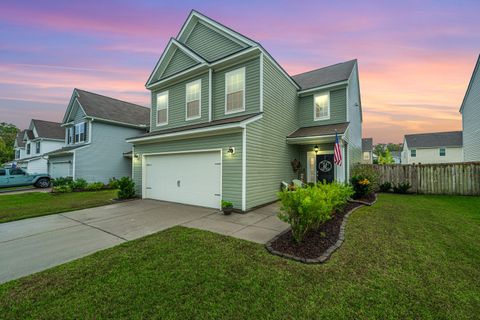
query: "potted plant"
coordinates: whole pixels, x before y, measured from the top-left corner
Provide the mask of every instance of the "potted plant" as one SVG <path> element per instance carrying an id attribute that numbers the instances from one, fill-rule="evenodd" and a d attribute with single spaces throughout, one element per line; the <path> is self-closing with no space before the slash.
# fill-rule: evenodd
<path id="1" fill-rule="evenodd" d="M 225 216 L 226 215 L 230 215 L 232 213 L 233 209 L 233 203 L 229 201 L 222 200 L 221 202 L 222 210 Z"/>

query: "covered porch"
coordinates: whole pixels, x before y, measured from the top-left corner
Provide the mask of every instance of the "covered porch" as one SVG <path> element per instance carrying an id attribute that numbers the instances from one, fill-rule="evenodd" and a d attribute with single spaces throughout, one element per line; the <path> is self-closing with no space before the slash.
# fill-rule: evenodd
<path id="1" fill-rule="evenodd" d="M 300 162 L 304 171 L 304 181 L 307 183 L 316 183 L 324 180 L 328 182 L 336 181 L 341 182 L 347 182 L 349 178 L 347 130 L 348 130 L 348 123 L 343 123 L 339 124 L 327 125 L 300 128 L 287 137 L 287 143 L 296 147 Z M 334 147 L 337 133 L 338 135 L 342 159 L 341 165 L 334 164 Z"/>

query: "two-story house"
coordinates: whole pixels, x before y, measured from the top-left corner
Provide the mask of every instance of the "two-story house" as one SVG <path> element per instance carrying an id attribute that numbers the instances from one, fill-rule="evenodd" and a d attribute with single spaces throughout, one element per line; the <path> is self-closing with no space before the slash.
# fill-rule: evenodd
<path id="1" fill-rule="evenodd" d="M 443 163 L 463 162 L 462 131 L 454 131 L 452 132 L 443 132 L 431 133 L 413 134 L 405 135 L 403 146 L 401 164 L 420 164 Z"/>
<path id="2" fill-rule="evenodd" d="M 28 129 L 20 131 L 14 144 L 15 152 L 15 161 L 18 166 L 23 168 L 29 173 L 48 173 L 46 154 L 54 150 L 61 148 L 63 144 L 63 129 L 60 123 L 36 119 L 32 119 L 28 128 Z"/>
<path id="3" fill-rule="evenodd" d="M 259 43 L 193 10 L 176 37 L 170 40 L 149 78 L 146 84 L 152 98 L 150 132 L 127 140 L 133 144 L 133 178 L 136 182 L 138 194 L 143 197 L 215 208 L 219 208 L 222 199 L 233 202 L 235 209 L 246 211 L 276 200 L 281 183 L 303 176 L 306 181 L 314 183 L 320 180 L 347 181 L 351 165 L 361 161 L 362 116 L 357 61 L 353 60 L 293 76 L 289 75 Z M 334 145 L 337 133 L 343 156 L 342 166 L 335 165 L 333 161 Z M 301 162 L 304 169 L 294 173 L 291 162 L 296 159 Z"/>
<path id="4" fill-rule="evenodd" d="M 147 133 L 150 115 L 149 108 L 86 91 L 78 89 L 74 89 L 63 119 L 62 128 L 62 148 L 48 154 L 49 166 L 49 173 L 53 178 L 64 177 L 82 178 L 90 182 L 100 182 L 107 183 L 110 178 L 118 178 L 131 175 L 131 145 L 125 141 L 126 137 Z"/>
<path id="5" fill-rule="evenodd" d="M 463 143 L 464 161 L 468 162 L 475 161 L 480 161 L 480 55 L 479 55 L 466 92 L 460 110 L 462 116 L 463 136 Z"/>

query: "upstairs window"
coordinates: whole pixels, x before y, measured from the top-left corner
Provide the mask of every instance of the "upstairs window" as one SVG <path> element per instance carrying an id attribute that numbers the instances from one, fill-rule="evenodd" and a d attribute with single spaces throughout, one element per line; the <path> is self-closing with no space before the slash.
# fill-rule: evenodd
<path id="1" fill-rule="evenodd" d="M 446 149 L 444 148 L 440 148 L 439 151 L 439 156 L 441 157 L 445 157 L 446 155 Z"/>
<path id="2" fill-rule="evenodd" d="M 245 110 L 245 68 L 242 68 L 226 73 L 225 78 L 226 86 L 225 90 L 226 94 L 226 101 L 225 112 L 226 114 L 231 113 L 240 112 Z"/>
<path id="3" fill-rule="evenodd" d="M 186 85 L 186 120 L 190 120 L 200 118 L 201 114 L 201 80 L 196 80 L 198 81 L 191 82 Z"/>
<path id="4" fill-rule="evenodd" d="M 164 125 L 168 123 L 168 114 L 169 96 L 168 91 L 157 94 L 156 100 L 157 116 L 157 126 Z"/>
<path id="5" fill-rule="evenodd" d="M 363 152 L 363 159 L 367 161 L 370 160 L 370 152 Z"/>
<path id="6" fill-rule="evenodd" d="M 69 127 L 68 129 L 67 127 L 67 144 L 72 144 L 74 140 L 73 141 L 74 137 L 74 129 L 73 127 Z"/>
<path id="7" fill-rule="evenodd" d="M 84 142 L 85 142 L 86 134 L 85 135 L 86 129 L 86 123 L 84 122 L 76 124 L 75 125 L 74 129 L 75 143 Z"/>
<path id="8" fill-rule="evenodd" d="M 30 143 L 27 143 L 26 147 L 26 151 L 27 155 L 30 155 Z"/>
<path id="9" fill-rule="evenodd" d="M 19 159 L 20 157 L 20 150 L 16 150 L 15 153 L 15 159 Z"/>
<path id="10" fill-rule="evenodd" d="M 330 119 L 330 96 L 329 92 L 325 92 L 327 93 L 322 93 L 314 95 L 314 119 L 315 121 L 320 120 L 325 120 Z"/>
<path id="11" fill-rule="evenodd" d="M 36 152 L 37 154 L 40 153 L 40 141 L 36 142 Z"/>
<path id="12" fill-rule="evenodd" d="M 416 157 L 416 149 L 412 149 L 411 152 L 411 157 Z"/>

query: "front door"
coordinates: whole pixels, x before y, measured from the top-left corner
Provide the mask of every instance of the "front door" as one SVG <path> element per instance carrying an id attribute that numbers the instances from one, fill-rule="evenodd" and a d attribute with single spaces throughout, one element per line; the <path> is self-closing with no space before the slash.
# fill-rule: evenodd
<path id="1" fill-rule="evenodd" d="M 324 180 L 329 183 L 334 181 L 334 155 L 332 154 L 321 154 L 323 155 L 318 155 L 316 156 L 317 176 L 317 181 L 321 182 Z"/>

